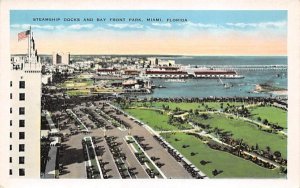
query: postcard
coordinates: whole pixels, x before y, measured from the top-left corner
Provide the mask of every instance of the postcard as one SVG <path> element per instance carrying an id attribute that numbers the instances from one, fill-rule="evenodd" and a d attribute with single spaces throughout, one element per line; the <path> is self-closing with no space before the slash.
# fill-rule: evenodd
<path id="1" fill-rule="evenodd" d="M 5 139 L 7 147 L 1 159 L 5 165 L 2 170 L 5 178 L 3 187 L 22 186 L 42 186 L 44 182 L 64 186 L 70 185 L 79 186 L 81 181 L 92 186 L 100 183 L 109 186 L 138 186 L 142 180 L 146 185 L 169 186 L 191 185 L 220 186 L 220 181 L 229 186 L 237 186 L 244 181 L 249 186 L 298 187 L 297 173 L 299 164 L 298 111 L 299 92 L 296 86 L 299 63 L 295 42 L 291 42 L 291 33 L 300 32 L 292 26 L 298 18 L 290 5 L 275 5 L 267 8 L 265 3 L 252 7 L 246 2 L 242 5 L 223 8 L 211 8 L 212 3 L 207 3 L 208 8 L 182 7 L 172 4 L 171 8 L 156 8 L 149 2 L 137 3 L 138 9 L 106 4 L 102 7 L 98 1 L 94 7 L 76 5 L 66 8 L 66 4 L 58 4 L 51 8 L 41 7 L 43 3 L 35 5 L 9 3 L 5 0 L 0 7 L 8 7 L 4 12 L 4 31 L 0 34 L 7 47 L 2 51 L 9 63 L 2 64 L 4 72 L 0 81 L 5 82 L 6 94 L 1 94 L 1 98 L 6 98 L 6 119 Z"/>

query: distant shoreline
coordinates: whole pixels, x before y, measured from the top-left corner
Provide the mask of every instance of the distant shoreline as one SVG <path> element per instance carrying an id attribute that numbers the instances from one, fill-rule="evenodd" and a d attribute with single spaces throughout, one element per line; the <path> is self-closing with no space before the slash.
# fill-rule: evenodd
<path id="1" fill-rule="evenodd" d="M 70 52 L 71 54 L 71 56 L 148 56 L 167 57 L 287 57 L 287 55 L 224 55 L 220 54 L 218 55 L 198 54 L 193 55 L 187 54 L 155 54 L 79 54 Z M 28 54 L 10 54 L 13 56 L 25 56 Z M 38 54 L 41 56 L 52 56 L 51 52 L 50 54 Z"/>
<path id="2" fill-rule="evenodd" d="M 264 92 L 269 93 L 276 95 L 287 95 L 288 91 L 285 89 L 272 86 L 265 84 L 258 84 L 254 86 L 256 87 L 255 88 L 254 92 L 258 92 L 260 93 Z"/>

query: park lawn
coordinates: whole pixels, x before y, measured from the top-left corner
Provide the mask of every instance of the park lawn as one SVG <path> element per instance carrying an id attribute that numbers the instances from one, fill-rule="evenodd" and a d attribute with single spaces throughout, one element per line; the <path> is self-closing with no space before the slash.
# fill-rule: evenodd
<path id="1" fill-rule="evenodd" d="M 254 146 L 258 144 L 260 149 L 266 149 L 267 146 L 269 146 L 272 152 L 279 151 L 281 152 L 283 158 L 287 158 L 287 138 L 282 135 L 272 133 L 268 133 L 258 129 L 255 125 L 250 122 L 246 122 L 242 120 L 238 119 L 232 119 L 228 118 L 224 115 L 218 114 L 209 114 L 209 118 L 205 120 L 205 119 L 198 117 L 193 117 L 194 120 L 200 123 L 205 124 L 209 124 L 213 128 L 217 127 L 226 131 L 233 133 L 233 138 L 238 139 L 243 139 L 243 143 L 244 142 L 250 145 Z"/>
<path id="2" fill-rule="evenodd" d="M 89 86 L 93 85 L 93 81 L 89 79 L 83 79 L 73 78 L 75 79 L 68 80 L 61 84 L 59 84 L 60 87 L 67 88 L 77 88 Z"/>
<path id="3" fill-rule="evenodd" d="M 188 135 L 184 133 L 169 133 L 167 134 L 161 134 L 166 140 L 184 156 L 191 162 L 201 171 L 211 178 L 278 178 L 282 177 L 279 173 L 279 169 L 267 169 L 259 166 L 251 162 L 238 157 L 226 152 L 211 149 L 199 139 L 191 135 Z M 222 173 L 215 176 L 211 173 L 215 169 L 219 170 L 217 171 L 223 170 Z M 212 162 L 205 165 L 201 165 L 200 162 L 201 160 L 208 161 Z M 185 144 L 190 146 L 186 148 L 181 147 Z M 198 153 L 191 157 L 191 152 Z M 179 139 L 179 141 L 175 141 L 175 138 Z"/>
<path id="4" fill-rule="evenodd" d="M 65 92 L 70 96 L 84 95 L 88 95 L 90 92 L 91 91 L 86 89 L 83 89 L 79 90 L 70 90 Z"/>
<path id="5" fill-rule="evenodd" d="M 213 108 L 211 109 L 217 110 L 221 109 L 221 102 L 205 102 L 201 103 L 191 102 L 192 103 L 186 102 L 182 102 L 178 103 L 172 102 L 152 102 L 152 108 L 153 107 L 158 108 L 162 108 L 163 105 L 168 106 L 172 110 L 176 109 L 176 107 L 180 108 L 182 110 L 191 110 L 189 109 L 195 110 L 197 109 L 202 111 L 206 110 L 206 104 L 208 108 Z M 227 103 L 230 105 L 240 106 L 244 103 L 238 102 L 223 102 L 223 108 L 225 108 L 227 107 Z M 151 103 L 149 102 L 135 102 L 131 104 L 134 106 L 143 106 L 143 104 L 145 104 L 150 107 L 151 105 Z"/>
<path id="6" fill-rule="evenodd" d="M 161 114 L 157 111 L 149 109 L 126 109 L 125 111 L 133 116 L 147 124 L 155 130 L 160 131 L 165 130 L 163 131 L 170 130 L 189 129 L 193 128 L 188 124 L 181 124 L 182 127 L 177 126 L 169 124 L 168 121 L 168 115 L 164 114 Z"/>
<path id="7" fill-rule="evenodd" d="M 260 107 L 251 108 L 250 111 L 252 115 L 252 118 L 256 121 L 259 116 L 262 120 L 266 119 L 271 123 L 275 124 L 278 123 L 278 125 L 286 129 L 287 129 L 287 111 L 284 110 L 276 107 L 271 106 L 267 106 L 263 107 L 264 106 L 258 106 Z"/>

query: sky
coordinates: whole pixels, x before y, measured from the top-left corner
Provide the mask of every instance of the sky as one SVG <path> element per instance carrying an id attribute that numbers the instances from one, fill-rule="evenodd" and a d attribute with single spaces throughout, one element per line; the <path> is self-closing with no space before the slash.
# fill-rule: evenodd
<path id="1" fill-rule="evenodd" d="M 10 13 L 10 29 L 11 33 L 10 37 L 11 43 L 10 49 L 12 54 L 21 53 L 26 53 L 27 49 L 27 40 L 18 41 L 17 34 L 28 29 L 31 27 L 39 54 L 51 54 L 54 52 L 69 52 L 73 54 L 146 54 L 173 55 L 287 55 L 287 11 L 275 10 L 224 11 L 216 10 L 124 10 L 54 10 L 12 10 Z M 44 18 L 51 18 L 51 21 L 43 19 Z M 155 18 L 155 20 L 147 20 L 150 18 Z"/>

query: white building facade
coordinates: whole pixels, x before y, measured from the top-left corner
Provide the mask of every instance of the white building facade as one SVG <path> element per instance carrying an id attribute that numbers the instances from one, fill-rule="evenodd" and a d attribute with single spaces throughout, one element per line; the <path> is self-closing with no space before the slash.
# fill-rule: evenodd
<path id="1" fill-rule="evenodd" d="M 12 177 L 22 178 L 20 177 L 33 178 L 40 178 L 40 136 L 41 114 L 41 63 L 40 63 L 36 53 L 32 53 L 29 57 L 11 57 L 11 64 L 10 97 L 10 129 L 9 138 L 10 142 L 9 149 L 9 175 Z M 32 47 L 31 51 L 36 51 Z"/>

